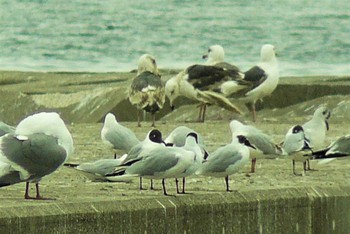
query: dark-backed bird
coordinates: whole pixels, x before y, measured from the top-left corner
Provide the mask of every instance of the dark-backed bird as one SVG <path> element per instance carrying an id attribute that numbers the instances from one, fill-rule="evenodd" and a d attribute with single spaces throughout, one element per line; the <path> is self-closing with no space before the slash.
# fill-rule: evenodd
<path id="1" fill-rule="evenodd" d="M 139 59 L 137 76 L 134 78 L 128 91 L 128 98 L 131 104 L 136 106 L 137 110 L 138 126 L 141 127 L 140 120 L 141 110 L 151 113 L 152 119 L 152 126 L 155 127 L 155 113 L 159 111 L 163 107 L 165 100 L 165 91 L 163 82 L 161 81 L 161 77 L 158 71 L 157 65 L 155 60 L 152 56 L 148 54 L 143 54 Z"/>
<path id="2" fill-rule="evenodd" d="M 39 183 L 41 179 L 57 170 L 68 158 L 73 152 L 73 139 L 63 121 L 57 113 L 50 113 L 42 112 L 28 117 L 21 121 L 16 128 L 15 132 L 6 134 L 0 138 L 0 187 L 6 186 L 22 182 L 26 182 L 25 199 L 44 199 L 41 195 L 39 189 Z M 32 198 L 29 194 L 29 183 L 33 182 L 36 186 L 36 196 Z"/>
<path id="3" fill-rule="evenodd" d="M 241 111 L 220 93 L 221 86 L 224 82 L 232 80 L 242 80 L 243 75 L 236 66 L 224 62 L 224 51 L 222 47 L 218 45 L 209 47 L 208 54 L 202 57 L 208 59 L 206 64 L 196 64 L 189 67 L 182 71 L 176 76 L 167 81 L 165 86 L 166 94 L 170 101 L 170 105 L 174 108 L 173 103 L 176 98 L 180 96 L 184 96 L 190 99 L 195 100 L 200 102 L 200 108 L 198 121 L 204 122 L 205 114 L 207 105 L 216 105 L 224 108 L 232 112 L 241 113 Z"/>
<path id="4" fill-rule="evenodd" d="M 255 66 L 254 66 L 244 73 L 244 78 L 242 82 L 236 84 L 230 81 L 222 85 L 227 89 L 222 91 L 226 96 L 231 97 L 239 98 L 246 103 L 249 107 L 252 113 L 253 121 L 256 122 L 256 110 L 255 105 L 257 101 L 271 94 L 276 88 L 278 84 L 279 80 L 279 72 L 278 63 L 276 58 L 275 47 L 270 44 L 266 44 L 262 46 L 260 54 L 260 62 Z"/>

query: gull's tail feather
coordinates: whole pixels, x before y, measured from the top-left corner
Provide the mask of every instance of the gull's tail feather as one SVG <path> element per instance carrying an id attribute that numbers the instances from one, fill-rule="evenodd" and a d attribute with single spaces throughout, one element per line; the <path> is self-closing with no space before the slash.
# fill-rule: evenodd
<path id="1" fill-rule="evenodd" d="M 197 91 L 199 98 L 210 104 L 214 104 L 221 107 L 226 109 L 226 110 L 240 114 L 244 113 L 237 107 L 233 104 L 226 98 L 221 95 L 211 91 Z"/>

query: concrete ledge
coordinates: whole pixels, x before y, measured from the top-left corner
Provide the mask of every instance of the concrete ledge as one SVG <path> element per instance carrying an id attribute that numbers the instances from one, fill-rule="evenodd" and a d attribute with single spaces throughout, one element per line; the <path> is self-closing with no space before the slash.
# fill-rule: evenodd
<path id="1" fill-rule="evenodd" d="M 120 201 L 113 199 L 107 201 L 79 203 L 62 203 L 54 201 L 40 205 L 26 206 L 3 207 L 0 212 L 0 233 L 7 233 L 348 233 L 350 224 L 350 205 L 349 201 L 350 187 L 331 187 L 327 188 L 311 187 L 299 188 L 245 191 L 243 192 L 194 194 L 172 197 L 158 197 L 143 199 L 136 199 Z"/>
<path id="2" fill-rule="evenodd" d="M 105 113 L 112 112 L 119 114 L 118 121 L 136 121 L 136 108 L 130 104 L 126 98 L 126 91 L 136 73 L 123 72 L 117 73 L 56 73 L 34 72 L 22 72 L 0 71 L 0 94 L 4 97 L 0 105 L 0 119 L 10 124 L 16 124 L 25 116 L 34 112 L 54 110 L 60 112 L 67 123 L 93 123 L 100 122 L 104 117 Z M 348 95 L 350 92 L 350 84 L 349 77 L 316 76 L 314 77 L 282 77 L 277 88 L 270 97 L 264 98 L 264 102 L 257 105 L 257 109 L 268 108 L 281 108 L 320 97 L 332 95 Z M 162 110 L 157 114 L 157 118 L 161 118 L 171 111 L 168 100 Z M 174 104 L 178 107 L 194 103 L 186 98 L 179 98 Z M 165 81 L 176 74 L 177 71 L 168 70 L 163 72 L 162 80 Z M 247 112 L 243 103 L 238 103 L 234 100 L 243 111 Z"/>

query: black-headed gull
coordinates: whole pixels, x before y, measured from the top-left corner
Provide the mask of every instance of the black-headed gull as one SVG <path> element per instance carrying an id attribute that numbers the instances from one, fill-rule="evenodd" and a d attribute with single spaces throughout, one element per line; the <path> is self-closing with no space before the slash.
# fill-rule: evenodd
<path id="1" fill-rule="evenodd" d="M 110 176 L 135 177 L 139 177 L 153 179 L 162 179 L 163 191 L 164 195 L 168 195 L 166 190 L 165 183 L 165 178 L 177 178 L 183 175 L 183 173 L 190 169 L 194 162 L 196 155 L 193 151 L 189 151 L 179 147 L 165 147 L 165 145 L 160 144 L 156 144 L 148 150 L 142 150 L 137 157 L 130 161 L 120 168 L 117 167 L 114 173 L 110 174 Z"/>
<path id="2" fill-rule="evenodd" d="M 124 170 L 130 165 L 141 158 L 142 158 L 146 155 L 156 147 L 160 146 L 165 147 L 166 145 L 162 138 L 162 133 L 157 129 L 153 129 L 148 132 L 148 133 L 143 141 L 133 147 L 132 148 L 124 159 L 121 164 L 121 167 L 118 168 L 119 171 L 122 166 Z M 118 176 L 113 176 L 114 173 L 109 173 L 108 178 L 106 178 L 110 181 L 119 181 L 122 179 Z M 140 181 L 139 188 L 141 190 L 143 190 L 142 183 L 142 177 L 140 177 Z M 151 189 L 153 189 L 153 182 L 151 179 Z"/>
<path id="3" fill-rule="evenodd" d="M 250 143 L 245 136 L 240 135 L 233 139 L 231 143 L 225 146 L 219 148 L 209 155 L 207 159 L 200 167 L 196 172 L 197 175 L 211 176 L 216 177 L 225 177 L 226 191 L 231 191 L 229 187 L 229 176 L 237 172 L 245 165 L 249 162 L 250 153 L 248 147 L 253 147 Z"/>
<path id="4" fill-rule="evenodd" d="M 262 154 L 281 155 L 285 154 L 285 153 L 282 148 L 273 142 L 272 138 L 255 127 L 250 125 L 246 125 L 237 120 L 232 120 L 230 123 L 230 129 L 232 134 L 232 138 L 234 138 L 239 135 L 243 135 L 248 139 L 250 143 L 256 147 Z M 254 173 L 255 171 L 255 167 L 257 156 L 259 156 L 259 152 L 254 152 L 257 150 L 252 150 L 251 154 L 250 154 L 252 162 L 251 167 L 251 172 Z"/>
<path id="5" fill-rule="evenodd" d="M 295 172 L 295 161 L 299 161 L 303 162 L 304 170 L 305 173 L 306 169 L 306 163 L 309 158 L 305 155 L 312 150 L 311 149 L 309 145 L 309 140 L 306 138 L 305 133 L 302 126 L 300 125 L 296 125 L 289 129 L 285 136 L 282 147 L 283 147 L 284 151 L 292 158 L 293 172 L 294 175 L 300 175 Z"/>

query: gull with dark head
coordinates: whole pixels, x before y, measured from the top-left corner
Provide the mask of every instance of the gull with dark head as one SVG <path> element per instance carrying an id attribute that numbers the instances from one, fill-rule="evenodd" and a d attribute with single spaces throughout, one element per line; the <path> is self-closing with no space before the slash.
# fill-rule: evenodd
<path id="1" fill-rule="evenodd" d="M 160 144 L 156 144 L 152 147 L 147 150 L 140 150 L 137 156 L 132 160 L 130 160 L 120 167 L 117 167 L 114 172 L 107 176 L 114 177 L 139 177 L 153 179 L 162 179 L 163 191 L 164 195 L 168 195 L 166 190 L 165 183 L 165 178 L 177 178 L 184 175 L 184 171 L 185 172 L 190 169 L 194 162 L 196 155 L 193 151 L 189 151 L 179 147 L 165 147 L 165 145 Z"/>
<path id="2" fill-rule="evenodd" d="M 255 148 L 250 143 L 245 136 L 240 135 L 233 139 L 231 143 L 225 146 L 219 148 L 209 155 L 207 159 L 199 168 L 196 172 L 197 175 L 209 176 L 218 177 L 225 177 L 226 191 L 231 191 L 229 187 L 229 176 L 237 172 L 245 165 L 249 162 L 249 155 L 250 153 L 248 147 Z"/>
<path id="3" fill-rule="evenodd" d="M 285 154 L 285 153 L 282 148 L 273 142 L 272 138 L 255 127 L 250 125 L 246 125 L 242 123 L 237 120 L 232 120 L 230 123 L 230 129 L 232 134 L 232 138 L 234 138 L 238 136 L 239 135 L 243 135 L 248 139 L 251 144 L 255 146 L 257 150 L 253 150 L 251 150 L 250 156 L 252 161 L 251 168 L 251 172 L 254 173 L 255 171 L 256 160 L 259 155 L 260 154 L 281 155 Z M 256 151 L 260 151 L 260 153 Z"/>
<path id="4" fill-rule="evenodd" d="M 159 111 L 163 107 L 165 100 L 165 93 L 164 84 L 162 83 L 155 59 L 149 54 L 143 54 L 139 59 L 137 76 L 133 80 L 131 85 L 128 91 L 128 97 L 131 104 L 137 106 L 138 126 L 141 126 L 140 121 L 141 110 L 151 113 L 152 117 L 152 126 L 155 127 L 155 113 Z"/>
<path id="5" fill-rule="evenodd" d="M 26 182 L 25 199 L 44 199 L 39 192 L 39 183 L 41 179 L 57 170 L 68 158 L 73 152 L 73 139 L 63 121 L 57 113 L 50 113 L 42 112 L 30 116 L 21 121 L 16 128 L 14 133 L 10 133 L 6 134 L 0 138 L 0 187 L 6 186 L 22 182 Z M 33 182 L 36 186 L 36 196 L 32 198 L 29 194 L 29 183 Z"/>
<path id="6" fill-rule="evenodd" d="M 199 144 L 199 138 L 197 133 L 195 132 L 189 132 L 186 136 L 185 140 L 185 144 L 180 147 L 188 151 L 194 152 L 195 154 L 194 160 L 193 163 L 188 169 L 181 173 L 177 175 L 176 180 L 176 190 L 178 194 L 180 193 L 178 183 L 178 178 L 182 178 L 182 185 L 183 183 L 182 191 L 181 193 L 185 194 L 185 191 L 186 177 L 191 175 L 195 173 L 200 166 L 201 164 L 206 158 L 208 154 L 207 153 Z M 175 146 L 176 148 L 176 143 Z"/>
<path id="7" fill-rule="evenodd" d="M 127 167 L 145 156 L 149 154 L 149 152 L 153 150 L 153 148 L 160 146 L 165 147 L 165 143 L 162 138 L 162 133 L 157 129 L 152 129 L 154 130 L 150 130 L 144 140 L 139 143 L 133 147 L 131 149 L 127 154 L 127 155 L 122 162 L 117 168 L 118 168 L 118 173 L 109 173 L 108 177 L 106 179 L 110 181 L 119 181 L 124 179 L 119 177 L 120 171 L 124 170 L 125 171 Z M 140 177 L 140 184 L 139 186 L 140 190 L 143 190 L 142 183 L 142 177 Z M 153 183 L 151 180 L 151 189 L 153 189 Z M 116 176 L 113 175 L 116 174 Z"/>
<path id="8" fill-rule="evenodd" d="M 306 138 L 304 130 L 302 126 L 300 125 L 296 125 L 289 129 L 285 136 L 282 147 L 283 147 L 284 151 L 290 156 L 292 160 L 293 172 L 294 175 L 300 175 L 295 172 L 295 162 L 300 160 L 303 164 L 304 168 L 304 173 L 306 170 L 306 163 L 309 158 L 305 155 L 309 152 L 311 152 L 311 149 L 309 145 L 309 140 Z"/>

